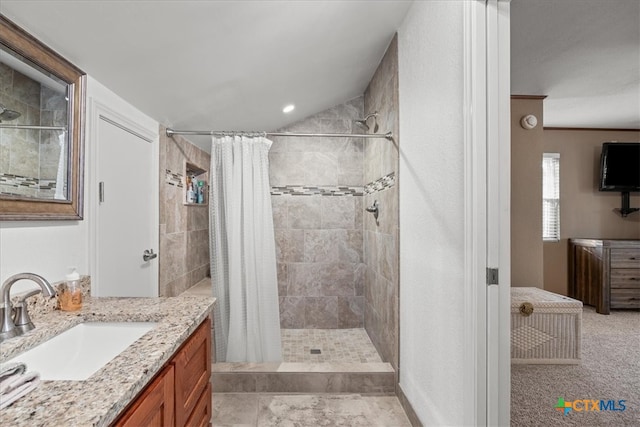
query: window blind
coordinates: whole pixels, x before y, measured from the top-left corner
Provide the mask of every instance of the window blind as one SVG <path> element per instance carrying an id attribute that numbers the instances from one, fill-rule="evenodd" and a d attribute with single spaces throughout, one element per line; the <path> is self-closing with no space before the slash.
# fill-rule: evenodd
<path id="1" fill-rule="evenodd" d="M 559 185 L 559 175 L 560 153 L 543 153 L 542 165 L 543 187 L 543 204 L 542 208 L 543 228 L 543 241 L 560 241 L 560 205 L 559 194 L 560 190 Z"/>

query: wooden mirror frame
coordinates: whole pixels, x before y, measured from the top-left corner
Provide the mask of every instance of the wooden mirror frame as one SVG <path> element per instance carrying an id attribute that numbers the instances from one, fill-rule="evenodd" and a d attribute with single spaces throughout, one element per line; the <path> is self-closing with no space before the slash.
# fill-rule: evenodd
<path id="1" fill-rule="evenodd" d="M 0 220 L 4 221 L 27 220 L 81 220 L 83 216 L 83 171 L 84 159 L 83 155 L 84 141 L 86 85 L 86 74 L 54 51 L 40 42 L 20 27 L 0 14 L 0 44 L 32 62 L 41 68 L 68 84 L 70 104 L 68 110 L 72 114 L 67 133 L 70 144 L 67 175 L 68 200 L 28 199 L 6 195 L 0 196 Z"/>

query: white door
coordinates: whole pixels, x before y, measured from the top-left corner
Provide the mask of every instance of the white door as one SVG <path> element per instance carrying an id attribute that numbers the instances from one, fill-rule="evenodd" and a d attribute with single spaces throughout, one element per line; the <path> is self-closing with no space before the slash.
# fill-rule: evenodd
<path id="1" fill-rule="evenodd" d="M 157 208 L 158 201 L 157 188 L 158 177 L 154 159 L 155 154 L 154 141 L 106 115 L 99 114 L 96 123 L 96 178 L 93 183 L 98 193 L 96 215 L 96 256 L 94 293 L 98 296 L 149 297 L 158 296 L 158 257 L 142 258 L 146 250 L 157 254 L 158 231 Z"/>

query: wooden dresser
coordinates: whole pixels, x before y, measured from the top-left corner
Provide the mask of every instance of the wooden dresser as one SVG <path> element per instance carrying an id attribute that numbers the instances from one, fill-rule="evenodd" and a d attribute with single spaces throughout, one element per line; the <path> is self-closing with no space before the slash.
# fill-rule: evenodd
<path id="1" fill-rule="evenodd" d="M 577 239 L 569 239 L 569 263 L 568 267 L 569 281 L 568 295 L 589 305 L 595 306 L 598 313 L 609 314 L 611 308 L 619 308 L 623 309 L 640 308 L 640 240 L 631 240 L 613 239 L 609 240 L 591 239 Z"/>

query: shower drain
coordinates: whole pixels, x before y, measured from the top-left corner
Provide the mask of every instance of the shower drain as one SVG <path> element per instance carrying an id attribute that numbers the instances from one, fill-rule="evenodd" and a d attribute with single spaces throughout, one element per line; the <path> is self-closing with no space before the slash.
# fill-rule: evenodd
<path id="1" fill-rule="evenodd" d="M 310 352 L 310 354 L 321 354 L 321 350 L 319 349 L 311 349 Z"/>

